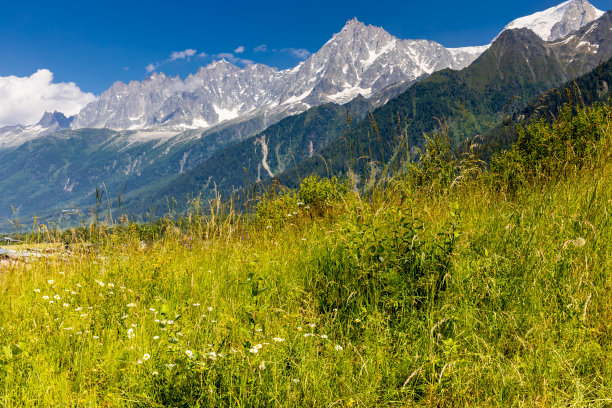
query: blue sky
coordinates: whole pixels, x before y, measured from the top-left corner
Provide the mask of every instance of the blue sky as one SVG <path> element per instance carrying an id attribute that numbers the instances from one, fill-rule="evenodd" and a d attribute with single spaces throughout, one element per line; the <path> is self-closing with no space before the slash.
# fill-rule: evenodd
<path id="1" fill-rule="evenodd" d="M 431 0 L 427 1 L 369 0 L 332 1 L 326 0 L 268 2 L 252 1 L 186 1 L 182 0 L 138 2 L 128 0 L 82 1 L 51 1 L 5 2 L 0 19 L 0 77 L 10 76 L 26 77 L 43 68 L 53 73 L 53 82 L 73 82 L 83 91 L 98 95 L 117 81 L 142 80 L 147 74 L 147 66 L 169 74 L 184 77 L 220 54 L 232 53 L 235 57 L 284 68 L 295 66 L 307 54 L 304 50 L 315 52 L 351 18 L 356 17 L 365 23 L 380 26 L 399 38 L 427 38 L 451 47 L 486 44 L 511 20 L 559 4 L 561 0 L 524 0 L 502 1 L 478 0 Z M 591 0 L 592 5 L 604 10 L 612 9 L 612 0 Z M 255 48 L 266 44 L 267 51 L 256 52 Z"/>

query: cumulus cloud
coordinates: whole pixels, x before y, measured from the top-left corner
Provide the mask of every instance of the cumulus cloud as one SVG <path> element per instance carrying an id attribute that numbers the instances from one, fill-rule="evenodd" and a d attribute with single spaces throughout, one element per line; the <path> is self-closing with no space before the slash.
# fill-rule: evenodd
<path id="1" fill-rule="evenodd" d="M 308 58 L 311 54 L 308 50 L 301 48 L 298 49 L 294 48 L 285 48 L 280 51 L 285 52 L 286 52 L 290 54 L 299 59 L 304 60 Z"/>
<path id="2" fill-rule="evenodd" d="M 18 77 L 14 76 L 0 77 L 0 126 L 22 124 L 27 125 L 37 123 L 46 111 L 59 111 L 68 116 L 76 114 L 89 103 L 97 100 L 93 94 L 82 92 L 74 82 L 64 83 L 53 83 L 53 73 L 46 69 L 40 69 L 29 77 Z"/>
<path id="3" fill-rule="evenodd" d="M 239 54 L 244 52 L 245 51 L 245 47 L 241 45 L 242 46 L 237 47 L 234 51 L 235 54 Z"/>
<path id="4" fill-rule="evenodd" d="M 267 52 L 268 50 L 267 46 L 265 43 L 254 48 L 254 52 Z"/>
<path id="5" fill-rule="evenodd" d="M 147 65 L 145 69 L 146 69 L 146 71 L 150 73 L 151 72 L 155 71 L 160 64 L 161 63 L 154 63 L 156 64 L 151 63 Z"/>
<path id="6" fill-rule="evenodd" d="M 169 61 L 173 61 L 181 59 L 185 59 L 189 60 L 189 58 L 196 54 L 198 50 L 192 49 L 185 49 L 187 50 L 171 52 L 170 56 Z"/>
<path id="7" fill-rule="evenodd" d="M 231 53 L 220 53 L 215 55 L 216 58 L 224 59 L 236 65 L 238 64 L 245 65 L 253 64 L 254 63 L 252 60 L 240 58 Z"/>

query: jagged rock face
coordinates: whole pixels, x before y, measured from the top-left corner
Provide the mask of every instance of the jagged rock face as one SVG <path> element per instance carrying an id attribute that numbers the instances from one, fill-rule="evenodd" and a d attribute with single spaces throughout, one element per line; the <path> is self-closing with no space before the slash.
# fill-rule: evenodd
<path id="1" fill-rule="evenodd" d="M 72 128 L 86 128 L 138 129 L 167 127 L 182 128 L 205 128 L 263 110 L 262 114 L 278 118 L 303 111 L 312 106 L 328 102 L 344 103 L 361 94 L 367 97 L 398 82 L 414 81 L 435 71 L 446 68 L 461 69 L 473 61 L 477 55 L 472 50 L 465 52 L 461 49 L 449 50 L 436 42 L 425 40 L 399 40 L 378 27 L 367 26 L 355 19 L 348 22 L 344 28 L 307 60 L 292 69 L 282 71 L 259 64 L 249 65 L 241 69 L 223 60 L 201 68 L 183 81 L 177 77 L 167 77 L 162 73 L 153 75 L 142 82 L 116 83 L 99 98 L 81 111 L 74 120 Z"/>
<path id="2" fill-rule="evenodd" d="M 63 113 L 55 111 L 54 113 L 49 112 L 45 112 L 38 124 L 42 127 L 47 129 L 51 128 L 58 129 L 66 129 L 70 127 L 73 117 L 67 118 Z"/>
<path id="3" fill-rule="evenodd" d="M 0 128 L 0 149 L 14 147 L 31 140 L 65 129 L 69 129 L 74 117 L 67 118 L 62 112 L 45 112 L 42 118 L 37 124 L 28 126 L 19 125 Z"/>
<path id="4" fill-rule="evenodd" d="M 348 22 L 340 33 L 336 34 L 315 54 L 296 69 L 295 79 L 291 81 L 281 100 L 307 94 L 305 101 L 312 105 L 331 101 L 345 103 L 360 94 L 367 97 L 395 83 L 403 81 L 413 81 L 422 76 L 444 68 L 463 68 L 446 48 L 436 42 L 424 40 L 401 40 L 393 37 L 380 27 L 366 26 L 354 19 Z"/>
<path id="5" fill-rule="evenodd" d="M 572 32 L 601 17 L 605 13 L 595 8 L 586 0 L 570 0 L 556 6 L 535 14 L 517 19 L 508 24 L 505 29 L 527 28 L 532 30 L 541 38 L 546 41 L 552 41 L 565 36 Z"/>
<path id="6" fill-rule="evenodd" d="M 570 1 L 561 21 L 556 23 L 551 29 L 551 33 L 548 39 L 549 41 L 558 39 L 565 36 L 570 33 L 579 29 L 585 25 L 597 19 L 602 16 L 603 12 L 595 8 L 586 0 L 576 0 Z"/>

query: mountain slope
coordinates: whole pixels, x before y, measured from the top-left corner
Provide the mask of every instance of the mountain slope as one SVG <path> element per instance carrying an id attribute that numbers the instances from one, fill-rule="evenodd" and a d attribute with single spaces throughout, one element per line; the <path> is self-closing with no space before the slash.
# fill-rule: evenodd
<path id="1" fill-rule="evenodd" d="M 611 18 L 609 13 L 584 29 L 557 42 L 545 42 L 528 29 L 508 30 L 501 35 L 484 54 L 469 67 L 461 71 L 443 70 L 412 86 L 405 92 L 373 112 L 373 118 L 380 132 L 380 141 L 376 136 L 369 119 L 364 119 L 348 128 L 341 139 L 336 138 L 314 155 L 295 155 L 293 162 L 296 166 L 279 173 L 277 168 L 270 173 L 283 184 L 296 187 L 300 178 L 312 173 L 323 175 L 346 173 L 350 169 L 366 178 L 376 162 L 384 162 L 391 157 L 397 144 L 394 135 L 405 134 L 409 146 L 417 147 L 422 145 L 424 133 L 439 129 L 439 120 L 445 120 L 456 144 L 465 138 L 485 133 L 500 122 L 503 111 L 507 115 L 518 112 L 538 95 L 578 74 L 597 66 L 600 59 L 612 56 Z M 164 203 L 171 197 L 182 203 L 186 195 L 210 197 L 213 188 L 222 193 L 230 193 L 237 188 L 272 177 L 261 169 L 257 171 L 253 164 L 261 163 L 262 156 L 251 140 L 222 151 L 175 179 L 165 187 L 149 195 L 146 201 Z M 282 138 L 268 139 L 272 127 L 257 137 L 275 147 Z M 255 160 L 244 151 L 257 151 Z M 292 132 L 286 131 L 284 138 L 291 139 Z M 229 181 L 224 174 L 233 175 Z M 593 44 L 585 48 L 584 43 Z"/>
<path id="2" fill-rule="evenodd" d="M 204 199 L 212 197 L 216 192 L 226 196 L 236 190 L 255 188 L 258 183 L 272 178 L 305 159 L 317 155 L 319 151 L 349 128 L 351 122 L 355 123 L 373 109 L 372 103 L 361 96 L 344 105 L 326 104 L 314 107 L 300 114 L 286 118 L 255 136 L 221 150 L 183 174 L 165 182 L 164 186 L 148 191 L 135 191 L 125 195 L 123 211 L 132 214 L 141 214 L 162 215 L 168 210 L 167 201 L 174 198 L 178 209 L 183 209 L 187 204 L 187 197 L 196 197 L 201 194 Z"/>
<path id="3" fill-rule="evenodd" d="M 516 128 L 536 119 L 543 118 L 549 121 L 554 120 L 561 107 L 568 103 L 578 107 L 591 105 L 597 101 L 605 101 L 612 98 L 612 89 L 610 85 L 612 81 L 612 58 L 611 58 L 586 74 L 548 91 L 529 104 L 521 111 L 514 114 L 512 120 L 501 124 L 484 135 L 480 155 L 483 160 L 488 161 L 494 153 L 510 148 L 516 140 Z"/>
<path id="4" fill-rule="evenodd" d="M 357 150 L 357 159 L 350 163 L 345 143 L 333 142 L 321 151 L 321 159 L 309 159 L 278 177 L 279 181 L 290 186 L 298 185 L 298 175 L 313 172 L 323 175 L 345 173 L 351 168 L 366 178 L 374 163 L 385 162 L 393 153 L 396 146 L 393 136 L 399 134 L 398 117 L 402 119 L 402 127 L 409 146 L 417 147 L 423 144 L 423 133 L 439 129 L 438 119 L 445 120 L 448 125 L 451 138 L 457 143 L 467 137 L 472 137 L 490 130 L 500 122 L 505 111 L 506 116 L 521 109 L 536 96 L 575 76 L 588 72 L 612 56 L 612 13 L 608 12 L 599 19 L 559 41 L 546 43 L 528 29 L 510 30 L 503 32 L 487 51 L 469 67 L 461 71 L 443 70 L 418 83 L 374 112 L 373 117 L 380 131 L 381 140 L 372 137 L 373 131 L 369 121 L 364 120 L 346 135 L 351 150 Z"/>

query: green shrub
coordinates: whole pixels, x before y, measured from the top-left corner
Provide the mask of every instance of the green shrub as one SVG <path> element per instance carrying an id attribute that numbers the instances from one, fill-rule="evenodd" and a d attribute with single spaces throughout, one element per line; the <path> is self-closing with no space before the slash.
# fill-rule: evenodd
<path id="1" fill-rule="evenodd" d="M 288 222 L 294 222 L 305 214 L 319 217 L 325 215 L 347 195 L 349 188 L 348 181 L 341 181 L 335 177 L 330 179 L 325 178 L 321 179 L 315 174 L 302 181 L 299 190 L 281 190 L 280 193 L 270 192 L 259 200 L 256 207 L 256 213 L 258 221 L 266 226 L 281 227 Z"/>
<path id="2" fill-rule="evenodd" d="M 576 109 L 569 105 L 563 107 L 554 121 L 550 122 L 543 118 L 533 121 L 522 127 L 518 127 L 517 141 L 512 148 L 496 155 L 492 158 L 490 171 L 489 175 L 495 186 L 503 190 L 515 191 L 519 186 L 536 181 L 545 181 L 551 179 L 557 179 L 561 176 L 581 168 L 586 164 L 595 160 L 598 153 L 598 142 L 603 138 L 612 118 L 612 110 L 609 105 L 601 104 L 596 104 L 592 106 Z"/>
<path id="3" fill-rule="evenodd" d="M 453 221 L 445 225 L 441 232 L 433 233 L 428 230 L 421 220 L 413 215 L 410 209 L 403 207 L 387 207 L 373 213 L 366 211 L 360 214 L 353 214 L 342 221 L 320 246 L 313 251 L 315 255 L 311 269 L 316 272 L 310 279 L 308 286 L 318 301 L 322 312 L 338 311 L 340 316 L 351 318 L 365 310 L 376 310 L 385 314 L 393 321 L 400 322 L 402 317 L 424 307 L 428 302 L 435 301 L 445 286 L 445 278 L 451 266 L 450 260 L 459 236 L 458 217 L 453 210 Z"/>
<path id="4" fill-rule="evenodd" d="M 316 174 L 310 176 L 302 181 L 297 196 L 304 206 L 309 208 L 313 214 L 320 215 L 326 214 L 332 206 L 346 196 L 349 190 L 349 185 L 348 180 L 342 181 L 335 177 L 331 178 L 319 178 Z"/>

